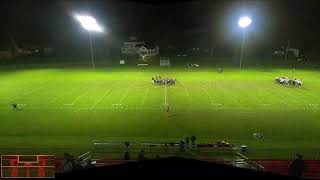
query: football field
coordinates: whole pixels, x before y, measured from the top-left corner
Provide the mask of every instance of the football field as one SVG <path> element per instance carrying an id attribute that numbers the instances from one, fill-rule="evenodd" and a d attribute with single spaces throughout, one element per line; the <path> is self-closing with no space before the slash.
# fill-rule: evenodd
<path id="1" fill-rule="evenodd" d="M 309 158 L 314 158 L 316 153 L 320 148 L 319 140 L 320 136 L 320 72 L 315 70 L 289 69 L 280 69 L 276 68 L 263 71 L 256 69 L 224 69 L 223 73 L 219 73 L 214 68 L 188 70 L 184 68 L 127 67 L 119 68 L 81 69 L 72 68 L 50 69 L 0 70 L 0 153 L 18 152 L 25 153 L 46 153 L 57 154 L 67 151 L 79 153 L 90 149 L 94 141 L 135 141 L 162 142 L 177 141 L 186 136 L 196 135 L 199 142 L 206 143 L 224 140 L 237 145 L 244 144 L 258 151 L 251 151 L 252 156 L 271 158 L 290 158 L 293 152 L 302 152 Z M 303 80 L 302 88 L 286 87 L 278 84 L 273 80 L 277 76 L 295 77 Z M 177 79 L 177 84 L 169 86 L 154 85 L 151 81 L 152 75 Z M 259 140 L 252 137 L 254 132 L 260 132 L 264 134 L 264 138 Z M 16 102 L 21 110 L 16 111 L 10 106 Z M 171 108 L 167 113 L 166 103 Z"/>

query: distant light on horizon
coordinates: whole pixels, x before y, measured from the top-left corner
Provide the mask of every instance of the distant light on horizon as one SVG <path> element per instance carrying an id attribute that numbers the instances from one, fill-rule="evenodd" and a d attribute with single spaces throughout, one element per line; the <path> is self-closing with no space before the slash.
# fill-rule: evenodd
<path id="1" fill-rule="evenodd" d="M 98 24 L 94 17 L 86 15 L 76 15 L 78 14 L 74 15 L 75 19 L 77 19 L 80 23 L 82 27 L 88 31 L 101 32 L 103 32 L 103 28 Z"/>
<path id="2" fill-rule="evenodd" d="M 238 22 L 239 27 L 244 28 L 248 27 L 252 22 L 251 18 L 247 16 L 243 16 L 242 18 L 241 16 Z"/>

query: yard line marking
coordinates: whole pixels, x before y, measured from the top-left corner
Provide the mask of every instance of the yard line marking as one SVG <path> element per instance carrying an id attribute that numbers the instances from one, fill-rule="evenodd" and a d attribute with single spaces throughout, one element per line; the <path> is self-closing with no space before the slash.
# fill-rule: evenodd
<path id="1" fill-rule="evenodd" d="M 83 93 L 83 94 L 79 96 L 70 104 L 65 104 L 63 105 L 72 106 L 79 100 L 89 93 L 89 90 L 87 90 L 87 91 Z"/>
<path id="2" fill-rule="evenodd" d="M 294 96 L 291 95 L 293 94 L 289 93 L 291 92 L 283 91 L 286 95 L 287 93 L 286 98 L 287 99 L 289 99 L 294 101 L 300 103 L 300 100 L 305 102 L 307 102 L 303 100 L 303 98 L 299 100 L 296 100 Z M 288 105 L 288 103 L 286 103 L 284 104 Z"/>
<path id="3" fill-rule="evenodd" d="M 46 84 L 42 86 L 31 90 L 23 94 L 19 95 L 15 98 L 15 102 L 16 101 L 20 99 L 23 98 L 27 95 L 29 95 L 35 93 L 35 92 L 40 90 L 43 89 L 49 85 L 48 81 L 47 83 L 44 83 Z"/>
<path id="4" fill-rule="evenodd" d="M 304 95 L 306 95 L 310 97 L 312 97 L 312 99 L 316 99 L 320 98 L 309 93 L 304 93 Z"/>
<path id="5" fill-rule="evenodd" d="M 128 88 L 127 88 L 126 92 L 125 92 L 119 102 L 120 105 L 122 102 L 126 97 L 131 87 L 130 87 Z"/>
<path id="6" fill-rule="evenodd" d="M 137 77 L 136 77 L 134 82 L 131 83 L 129 87 L 128 87 L 126 91 L 121 98 L 119 102 L 120 103 L 112 104 L 113 105 L 122 105 L 123 100 L 126 98 L 129 91 L 133 86 L 135 81 L 136 82 L 137 81 Z"/>
<path id="7" fill-rule="evenodd" d="M 184 83 L 182 81 L 181 84 L 183 87 L 185 91 L 185 93 L 187 97 L 189 105 L 193 103 L 191 103 L 191 98 L 189 96 L 189 92 L 187 90 L 187 88 L 186 88 Z"/>
<path id="8" fill-rule="evenodd" d="M 89 90 L 86 91 L 86 92 L 81 95 L 72 102 L 73 105 L 82 98 L 89 93 Z"/>
<path id="9" fill-rule="evenodd" d="M 78 101 L 82 98 L 86 96 L 90 91 L 88 88 L 87 89 L 83 94 L 78 97 L 70 104 L 65 104 L 63 105 L 72 106 Z M 72 92 L 77 89 L 75 87 L 74 89 L 73 87 Z M 91 83 L 86 83 L 86 85 L 89 85 Z M 106 82 L 104 83 L 103 84 L 103 85 L 107 83 Z M 98 80 L 94 81 L 94 82 L 98 82 L 96 81 Z M 84 89 L 86 88 L 82 88 L 80 89 Z"/>
<path id="10" fill-rule="evenodd" d="M 185 86 L 184 89 L 187 97 L 189 97 L 189 94 Z"/>
<path id="11" fill-rule="evenodd" d="M 271 94 L 272 95 L 276 93 L 269 92 L 274 90 L 274 88 L 265 88 L 265 91 L 264 92 L 269 94 L 270 95 Z M 279 104 L 282 104 L 286 106 L 288 106 L 288 104 L 283 100 L 281 99 L 283 98 L 276 98 L 277 101 L 281 103 Z M 265 96 L 261 96 L 264 98 L 265 98 Z"/>
<path id="12" fill-rule="evenodd" d="M 95 104 L 91 104 L 93 105 L 89 108 L 92 109 L 108 94 L 110 95 L 111 91 L 112 93 L 112 88 L 108 90 L 102 95 L 104 96 L 101 96 L 98 100 L 93 103 Z"/>
<path id="13" fill-rule="evenodd" d="M 213 105 L 215 104 L 211 96 L 207 90 L 205 88 L 201 87 L 202 90 L 206 93 L 210 100 L 212 106 Z"/>
<path id="14" fill-rule="evenodd" d="M 45 86 L 41 87 L 40 87 L 32 90 L 26 93 L 25 93 L 22 95 L 20 96 L 23 96 L 31 94 L 39 90 L 44 88 Z"/>
<path id="15" fill-rule="evenodd" d="M 289 106 L 289 104 L 281 98 L 276 98 L 279 102 L 286 106 Z M 273 88 L 268 88 L 269 90 L 273 90 Z M 273 93 L 268 93 L 271 94 Z M 268 92 L 268 91 L 267 90 L 267 92 Z"/>
<path id="16" fill-rule="evenodd" d="M 191 99 L 189 96 L 189 94 L 186 88 L 184 87 L 185 92 L 188 100 L 189 106 L 192 104 Z"/>
<path id="17" fill-rule="evenodd" d="M 224 108 L 221 103 L 212 103 L 212 104 L 214 107 L 214 109 L 224 109 Z M 210 87 L 214 88 L 212 89 L 217 89 L 218 86 L 216 84 L 218 83 L 214 83 L 217 81 L 210 81 L 210 85 L 212 85 Z M 236 103 L 240 104 L 236 99 L 232 98 Z"/>
<path id="18" fill-rule="evenodd" d="M 61 96 L 61 94 L 57 94 L 47 102 L 46 105 L 43 106 L 48 106 L 53 103 L 59 99 L 63 97 L 64 97 L 66 96 Z M 73 88 L 70 88 L 70 91 L 66 94 L 71 94 L 76 90 L 77 90 L 79 89 L 75 87 L 71 87 Z"/>
<path id="19" fill-rule="evenodd" d="M 165 98 L 164 96 L 165 103 L 164 104 L 165 108 L 166 108 L 168 104 L 167 103 L 167 86 L 165 82 Z M 166 71 L 165 73 L 165 80 L 166 78 Z"/>
<path id="20" fill-rule="evenodd" d="M 47 104 L 48 105 L 54 102 L 58 99 L 59 96 L 57 94 L 56 96 L 50 99 Z"/>
<path id="21" fill-rule="evenodd" d="M 242 105 L 238 99 L 237 98 L 236 99 L 234 95 L 230 94 L 229 93 L 229 97 L 231 97 L 231 99 L 241 106 L 242 106 Z"/>
<path id="22" fill-rule="evenodd" d="M 264 103 L 259 105 L 261 106 L 265 109 L 272 109 L 271 106 L 271 104 L 266 104 Z"/>
<path id="23" fill-rule="evenodd" d="M 226 92 L 228 93 L 228 97 L 231 97 L 232 100 L 239 105 L 242 106 L 242 102 L 241 104 L 240 101 L 237 99 L 239 98 L 237 98 L 233 95 L 231 94 L 233 93 L 230 93 Z"/>
<path id="24" fill-rule="evenodd" d="M 141 106 L 144 106 L 145 101 L 147 96 L 149 92 L 149 88 L 147 88 L 146 92 L 142 101 Z"/>
<path id="25" fill-rule="evenodd" d="M 318 108 L 318 104 L 309 104 L 307 105 L 313 108 Z"/>
<path id="26" fill-rule="evenodd" d="M 105 99 L 105 97 L 108 93 L 108 97 L 110 95 L 115 85 L 119 83 L 117 82 L 113 82 L 110 87 L 110 88 L 105 91 L 103 95 L 103 96 L 98 99 L 91 105 L 89 109 L 93 109 L 104 97 Z M 103 83 L 104 86 L 106 83 Z"/>

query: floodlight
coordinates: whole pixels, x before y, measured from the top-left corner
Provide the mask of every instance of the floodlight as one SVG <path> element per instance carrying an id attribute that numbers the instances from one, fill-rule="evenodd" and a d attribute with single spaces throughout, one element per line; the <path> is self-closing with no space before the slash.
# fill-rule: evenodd
<path id="1" fill-rule="evenodd" d="M 247 17 L 248 16 L 244 16 L 240 18 L 238 22 L 239 27 L 244 28 L 248 27 L 252 22 L 251 18 Z"/>
<path id="2" fill-rule="evenodd" d="M 238 25 L 241 29 L 242 28 L 243 31 L 242 36 L 243 36 L 242 39 L 241 55 L 240 58 L 240 70 L 242 66 L 242 64 L 243 55 L 245 40 L 245 35 L 246 27 L 250 26 L 250 25 L 252 22 L 251 18 L 247 16 L 243 16 L 239 18 Z"/>
<path id="3" fill-rule="evenodd" d="M 103 28 L 98 24 L 94 17 L 86 15 L 82 15 L 76 14 L 75 13 L 74 18 L 79 21 L 82 27 L 89 32 L 89 38 L 91 54 L 92 67 L 93 69 L 95 68 L 94 61 L 92 45 L 91 38 L 91 32 L 103 32 Z"/>
<path id="4" fill-rule="evenodd" d="M 103 32 L 103 29 L 102 28 L 92 16 L 84 15 L 76 15 L 73 17 L 78 20 L 83 28 L 88 31 Z"/>

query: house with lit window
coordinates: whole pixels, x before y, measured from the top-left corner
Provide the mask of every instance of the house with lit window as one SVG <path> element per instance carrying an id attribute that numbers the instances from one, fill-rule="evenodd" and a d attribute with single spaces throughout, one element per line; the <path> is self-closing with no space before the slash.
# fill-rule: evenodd
<path id="1" fill-rule="evenodd" d="M 159 47 L 153 44 L 149 43 L 145 43 L 144 41 L 140 41 L 135 37 L 129 37 L 129 40 L 125 42 L 123 42 L 122 53 L 124 55 L 137 55 L 146 57 L 149 56 L 154 56 L 159 54 Z"/>

